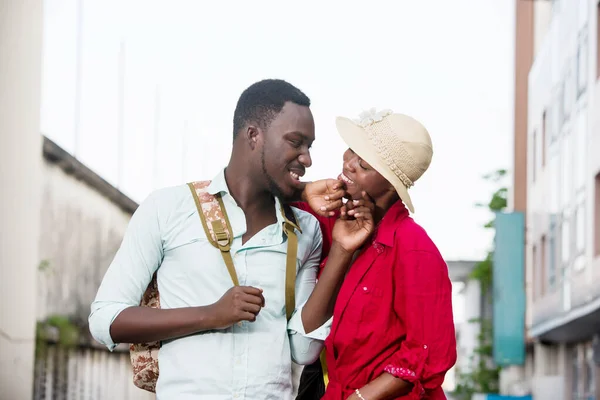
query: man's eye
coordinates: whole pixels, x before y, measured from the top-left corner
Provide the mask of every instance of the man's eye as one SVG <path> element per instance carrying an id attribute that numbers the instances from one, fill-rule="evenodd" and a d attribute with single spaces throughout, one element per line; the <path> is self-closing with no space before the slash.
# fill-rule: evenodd
<path id="1" fill-rule="evenodd" d="M 367 170 L 369 168 L 367 167 L 363 164 L 362 159 L 360 162 L 359 160 L 359 165 L 363 170 Z"/>
<path id="2" fill-rule="evenodd" d="M 302 142 L 297 140 L 291 140 L 289 141 L 292 146 L 292 147 L 297 148 L 301 146 L 302 144 Z"/>

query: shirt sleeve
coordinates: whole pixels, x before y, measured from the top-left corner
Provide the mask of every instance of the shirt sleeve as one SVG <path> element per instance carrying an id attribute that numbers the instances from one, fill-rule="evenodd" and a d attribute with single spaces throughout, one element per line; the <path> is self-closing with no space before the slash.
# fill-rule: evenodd
<path id="1" fill-rule="evenodd" d="M 316 223 L 313 232 L 306 232 L 303 234 L 311 234 L 315 237 L 312 250 L 308 258 L 299 269 L 296 279 L 296 309 L 293 314 L 288 323 L 288 334 L 290 341 L 292 360 L 296 363 L 302 365 L 311 364 L 317 360 L 323 347 L 323 343 L 328 335 L 331 328 L 331 319 L 321 326 L 312 332 L 306 334 L 301 317 L 303 308 L 311 294 L 315 286 L 322 248 L 322 236 Z"/>
<path id="2" fill-rule="evenodd" d="M 423 393 L 442 386 L 445 374 L 456 362 L 456 343 L 452 307 L 452 290 L 446 264 L 440 254 L 423 251 L 412 251 L 401 256 L 403 266 L 395 275 L 395 310 L 404 320 L 407 333 L 399 351 L 392 355 L 383 365 L 384 371 L 413 384 L 413 389 L 407 399 L 420 399 Z"/>
<path id="3" fill-rule="evenodd" d="M 143 295 L 154 273 L 158 269 L 163 257 L 163 249 L 160 231 L 158 209 L 156 203 L 156 191 L 142 202 L 131 218 L 122 242 L 102 281 L 94 301 L 91 305 L 91 312 L 88 319 L 90 332 L 97 341 L 105 345 L 112 351 L 116 346 L 110 334 L 110 327 L 112 323 L 123 310 L 129 307 L 138 306 Z"/>

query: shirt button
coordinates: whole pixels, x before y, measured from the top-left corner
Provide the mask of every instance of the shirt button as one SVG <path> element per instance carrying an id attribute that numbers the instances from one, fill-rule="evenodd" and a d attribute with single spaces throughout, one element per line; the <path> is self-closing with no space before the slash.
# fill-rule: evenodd
<path id="1" fill-rule="evenodd" d="M 424 345 L 423 348 L 426 349 L 427 349 L 427 345 Z"/>
<path id="2" fill-rule="evenodd" d="M 364 292 L 368 291 L 368 287 L 364 286 L 363 289 L 363 291 L 366 291 Z"/>

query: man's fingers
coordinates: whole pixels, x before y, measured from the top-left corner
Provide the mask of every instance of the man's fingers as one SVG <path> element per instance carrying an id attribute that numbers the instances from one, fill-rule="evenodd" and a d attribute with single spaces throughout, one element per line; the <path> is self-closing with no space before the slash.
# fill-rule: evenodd
<path id="1" fill-rule="evenodd" d="M 240 320 L 242 321 L 246 321 L 253 322 L 256 320 L 256 314 L 249 312 L 244 312 L 242 315 Z"/>
<path id="2" fill-rule="evenodd" d="M 252 296 L 255 300 L 250 301 L 256 304 L 260 304 L 263 308 L 265 304 L 265 300 L 263 294 L 263 290 L 261 289 L 249 286 L 239 286 L 240 290 L 246 295 Z M 249 298 L 244 296 L 242 299 L 247 300 Z"/>
<path id="3" fill-rule="evenodd" d="M 258 305 L 254 303 L 249 302 L 245 302 L 242 307 L 243 311 L 249 312 L 255 315 L 256 315 L 260 312 L 261 308 L 262 308 L 260 304 Z"/>
<path id="4" fill-rule="evenodd" d="M 341 189 L 336 190 L 336 191 L 325 196 L 324 195 L 325 200 L 330 201 L 340 200 L 344 197 L 345 193 L 346 192 L 342 189 Z"/>
<path id="5" fill-rule="evenodd" d="M 343 204 L 341 197 L 339 200 L 333 201 L 325 205 L 320 207 L 320 211 L 326 212 L 331 211 L 333 211 L 339 209 Z"/>
<path id="6" fill-rule="evenodd" d="M 245 294 L 241 297 L 241 300 L 245 303 L 257 305 L 257 306 L 262 307 L 264 303 L 264 297 L 260 296 Z"/>
<path id="7" fill-rule="evenodd" d="M 327 188 L 330 190 L 334 190 L 345 189 L 345 184 L 342 180 L 334 179 L 330 179 L 328 180 L 327 181 Z"/>
<path id="8" fill-rule="evenodd" d="M 262 289 L 250 286 L 240 286 L 239 289 L 243 291 L 241 292 L 251 295 L 258 296 L 262 296 Z"/>

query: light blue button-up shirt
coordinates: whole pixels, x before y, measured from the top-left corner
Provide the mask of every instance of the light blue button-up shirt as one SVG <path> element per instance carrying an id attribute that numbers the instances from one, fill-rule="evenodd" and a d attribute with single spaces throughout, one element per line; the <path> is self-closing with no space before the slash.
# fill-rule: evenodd
<path id="1" fill-rule="evenodd" d="M 208 189 L 211 194 L 221 193 L 233 232 L 232 254 L 240 285 L 262 288 L 266 304 L 253 324 L 246 322 L 223 330 L 207 331 L 179 339 L 164 341 L 159 352 L 160 374 L 156 390 L 158 400 L 223 399 L 292 399 L 291 361 L 306 365 L 317 359 L 330 328 L 330 322 L 306 335 L 301 319 L 301 310 L 315 286 L 322 245 L 322 237 L 317 220 L 308 213 L 294 209 L 297 221 L 302 230 L 298 235 L 296 292 L 296 310 L 288 323 L 285 311 L 285 276 L 287 243 L 283 229 L 283 217 L 280 212 L 280 204 L 276 200 L 278 222 L 263 229 L 242 246 L 242 236 L 246 231 L 246 216 L 230 195 L 222 170 L 214 179 Z M 190 190 L 187 184 L 155 191 L 138 208 L 131 220 L 120 248 L 107 271 L 92 306 L 89 320 L 90 330 L 94 338 L 112 350 L 116 345 L 110 336 L 110 325 L 123 309 L 137 305 L 156 270 L 161 304 L 163 309 L 208 305 L 216 302 L 233 285 L 220 252 L 208 242 Z"/>

